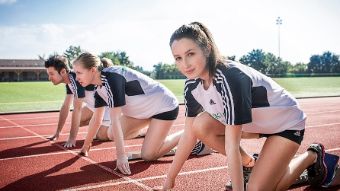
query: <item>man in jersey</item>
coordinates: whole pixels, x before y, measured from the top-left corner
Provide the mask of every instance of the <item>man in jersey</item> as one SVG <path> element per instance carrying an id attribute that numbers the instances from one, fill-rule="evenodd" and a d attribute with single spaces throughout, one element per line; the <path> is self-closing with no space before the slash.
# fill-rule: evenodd
<path id="1" fill-rule="evenodd" d="M 95 89 L 94 86 L 88 86 L 84 88 L 76 81 L 75 73 L 71 71 L 68 66 L 68 61 L 66 57 L 57 55 L 52 55 L 49 59 L 45 61 L 45 65 L 50 81 L 55 85 L 62 83 L 66 83 L 66 95 L 62 106 L 60 110 L 58 123 L 56 131 L 54 135 L 48 138 L 51 140 L 57 140 L 65 124 L 68 115 L 70 110 L 70 106 L 73 101 L 73 108 L 71 124 L 70 134 L 68 139 L 64 145 L 66 147 L 74 147 L 76 143 L 76 137 L 78 132 L 79 126 L 83 126 L 88 125 L 93 113 L 94 107 L 94 93 Z M 110 123 L 108 111 L 106 115 L 103 120 L 103 130 L 99 131 L 97 135 L 97 139 L 103 140 L 107 139 L 104 132 L 108 127 Z M 86 105 L 85 107 L 82 107 L 83 101 L 85 101 Z"/>
<path id="2" fill-rule="evenodd" d="M 73 63 L 74 69 L 77 75 L 77 79 L 83 87 L 93 84 L 97 86 L 95 97 L 95 101 L 96 109 L 90 124 L 89 132 L 82 148 L 82 153 L 87 153 L 90 147 L 93 136 L 97 130 L 98 124 L 103 115 L 103 106 L 109 105 L 112 129 L 112 134 L 116 147 L 116 157 L 117 155 L 116 169 L 125 174 L 131 174 L 127 154 L 124 148 L 124 139 L 134 138 L 141 128 L 148 126 L 141 150 L 141 158 L 148 161 L 157 159 L 167 153 L 176 146 L 181 135 L 182 131 L 167 136 L 172 125 L 177 117 L 179 108 L 176 98 L 171 91 L 164 86 L 141 73 L 125 67 L 118 66 L 102 69 L 99 58 L 91 53 L 82 53 Z"/>
<path id="3" fill-rule="evenodd" d="M 178 148 L 166 179 L 161 190 L 172 189 L 175 185 L 175 179 L 187 158 L 197 138 L 204 143 L 222 154 L 227 155 L 228 170 L 230 174 L 233 187 L 233 190 L 287 190 L 307 167 L 310 183 L 314 186 L 321 186 L 326 177 L 327 171 L 324 159 L 325 150 L 322 144 L 311 144 L 306 152 L 294 158 L 303 138 L 305 127 L 306 116 L 292 96 L 270 78 L 247 66 L 234 62 L 223 60 L 219 53 L 209 30 L 201 23 L 195 22 L 188 25 L 183 25 L 174 32 L 170 39 L 170 46 L 178 68 L 188 79 L 185 84 L 185 95 L 186 117 L 184 133 L 179 142 Z M 256 138 L 263 137 L 267 138 L 257 159 L 250 175 L 248 185 L 244 184 L 242 166 L 248 166 L 253 159 L 240 146 L 241 137 L 245 138 L 250 137 Z"/>

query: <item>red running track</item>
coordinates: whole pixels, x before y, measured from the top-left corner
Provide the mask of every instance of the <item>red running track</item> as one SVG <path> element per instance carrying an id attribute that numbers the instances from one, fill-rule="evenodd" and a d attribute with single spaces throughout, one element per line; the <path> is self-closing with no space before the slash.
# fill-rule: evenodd
<path id="1" fill-rule="evenodd" d="M 54 133 L 58 118 L 58 113 L 50 113 L 21 114 L 11 115 L 0 115 L 0 190 L 7 190 L 133 190 L 150 190 L 155 186 L 161 185 L 172 160 L 172 156 L 162 158 L 155 162 L 133 161 L 129 163 L 133 174 L 127 177 L 114 171 L 115 161 L 115 148 L 113 142 L 95 142 L 88 158 L 77 155 L 84 139 L 87 127 L 80 127 L 76 149 L 66 149 L 61 146 L 68 137 L 70 117 L 58 141 L 54 142 L 48 141 L 45 137 Z M 301 106 L 308 116 L 305 138 L 298 152 L 301 153 L 305 151 L 309 144 L 315 141 L 322 142 L 330 153 L 340 155 L 340 97 L 327 98 L 299 99 Z M 176 180 L 176 190 L 223 190 L 225 183 L 230 179 L 225 166 L 227 158 L 217 153 L 201 157 L 191 157 L 185 164 L 180 174 Z M 264 140 L 243 140 L 242 144 L 248 152 L 259 152 Z M 140 150 L 143 139 L 126 140 L 126 147 L 128 151 Z M 183 106 L 181 106 L 179 116 L 171 132 L 178 131 L 184 127 Z M 306 186 L 293 189 L 294 190 L 313 190 Z M 340 190 L 339 187 L 323 190 Z"/>

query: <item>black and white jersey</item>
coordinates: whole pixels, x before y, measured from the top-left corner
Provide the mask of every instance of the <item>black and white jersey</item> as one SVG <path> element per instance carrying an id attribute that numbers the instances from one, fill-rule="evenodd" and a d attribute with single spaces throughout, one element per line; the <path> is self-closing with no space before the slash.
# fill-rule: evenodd
<path id="1" fill-rule="evenodd" d="M 94 85 L 89 85 L 85 87 L 85 93 L 84 102 L 86 103 L 86 107 L 90 109 L 93 113 L 95 109 L 95 96 L 94 98 L 96 88 L 95 87 Z M 110 121 L 110 117 L 109 108 L 107 107 L 105 107 L 104 118 L 103 116 L 103 121 Z M 108 126 L 107 124 L 106 126 Z"/>
<path id="2" fill-rule="evenodd" d="M 95 107 L 99 107 L 107 105 L 111 108 L 116 107 L 122 107 L 123 114 L 132 117 L 139 119 L 146 119 L 161 113 L 173 110 L 178 106 L 177 100 L 173 93 L 164 86 L 143 74 L 134 70 L 125 67 L 117 66 L 106 68 L 101 72 L 102 86 L 97 86 L 95 97 Z"/>
<path id="3" fill-rule="evenodd" d="M 92 111 L 94 111 L 95 101 L 94 96 L 95 92 L 95 88 L 96 89 L 94 85 L 89 85 L 85 87 L 85 93 L 84 102 L 85 102 L 87 107 Z"/>
<path id="4" fill-rule="evenodd" d="M 271 134 L 288 130 L 300 130 L 304 129 L 304 125 L 299 125 L 304 123 L 306 116 L 299 106 L 295 98 L 274 81 L 268 77 L 248 66 L 235 62 L 230 62 L 218 65 L 212 83 L 208 89 L 204 89 L 202 79 L 186 80 L 184 94 L 185 98 L 186 116 L 190 117 L 194 117 L 200 112 L 205 111 L 225 125 L 242 125 L 242 130 L 246 132 L 256 133 Z"/>
<path id="5" fill-rule="evenodd" d="M 70 82 L 69 84 L 66 84 L 66 93 L 69 94 L 73 94 L 75 98 L 84 98 L 85 96 L 85 88 L 80 85 L 78 81 L 76 81 L 76 74 L 72 71 L 68 74 Z"/>
<path id="6" fill-rule="evenodd" d="M 93 112 L 94 112 L 95 104 L 95 100 L 94 96 L 95 92 L 95 86 L 93 85 L 89 85 L 85 87 L 82 87 L 76 79 L 76 75 L 72 70 L 69 74 L 70 83 L 68 84 L 66 84 L 66 93 L 69 94 L 73 94 L 75 98 L 84 98 L 84 101 L 87 107 Z M 110 117 L 109 110 L 108 108 L 105 108 L 105 112 L 104 114 L 103 121 L 110 121 Z"/>

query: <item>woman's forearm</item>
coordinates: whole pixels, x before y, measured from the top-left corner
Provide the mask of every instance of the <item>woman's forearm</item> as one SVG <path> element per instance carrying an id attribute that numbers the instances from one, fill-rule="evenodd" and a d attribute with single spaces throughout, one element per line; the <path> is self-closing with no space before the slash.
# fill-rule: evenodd
<path id="1" fill-rule="evenodd" d="M 231 177 L 233 188 L 233 190 L 240 190 L 240 191 L 244 189 L 244 184 L 242 168 L 242 160 L 241 155 L 239 149 L 235 147 L 230 149 L 229 150 L 227 154 L 228 162 L 228 167 Z"/>
<path id="2" fill-rule="evenodd" d="M 195 144 L 197 139 L 196 138 L 189 130 L 190 129 L 185 129 L 183 134 L 180 139 L 176 152 L 175 156 L 167 175 L 167 178 L 173 181 L 174 181 L 191 152 Z"/>
<path id="3" fill-rule="evenodd" d="M 124 140 L 123 133 L 122 131 L 120 122 L 116 121 L 117 122 L 112 123 L 113 127 L 112 130 L 113 136 L 115 141 L 117 158 L 124 157 L 125 157 Z"/>

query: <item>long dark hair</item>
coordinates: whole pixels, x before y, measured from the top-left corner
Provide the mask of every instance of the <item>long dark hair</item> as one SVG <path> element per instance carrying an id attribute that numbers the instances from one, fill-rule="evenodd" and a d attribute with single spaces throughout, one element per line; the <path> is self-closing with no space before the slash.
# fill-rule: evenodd
<path id="1" fill-rule="evenodd" d="M 192 40 L 202 49 L 206 56 L 207 60 L 207 68 L 209 72 L 209 76 L 213 76 L 215 73 L 217 64 L 221 64 L 223 63 L 223 59 L 220 55 L 219 51 L 208 28 L 203 25 L 202 23 L 198 22 L 193 22 L 187 25 L 183 25 L 176 30 L 175 31 L 171 36 L 169 46 L 170 44 L 170 48 L 175 40 L 179 40 L 183 38 L 187 38 Z"/>

